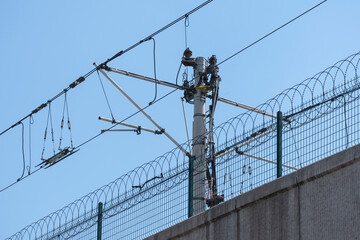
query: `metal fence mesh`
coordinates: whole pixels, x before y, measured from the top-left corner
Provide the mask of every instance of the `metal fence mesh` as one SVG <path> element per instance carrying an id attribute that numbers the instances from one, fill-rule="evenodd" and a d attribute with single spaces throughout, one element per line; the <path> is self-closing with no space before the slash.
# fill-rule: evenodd
<path id="1" fill-rule="evenodd" d="M 7 239 L 97 239 L 98 225 L 98 203 L 103 201 L 102 222 L 102 239 L 142 239 L 184 220 L 188 217 L 189 176 L 189 158 L 176 148 L 160 157 L 128 173 L 111 183 L 87 195 L 71 204 L 25 228 Z M 283 111 L 282 126 L 282 174 L 287 174 L 359 143 L 360 139 L 360 128 L 359 101 L 360 85 L 358 71 L 360 52 L 340 62 L 296 86 L 286 90 L 257 108 L 275 114 L 279 111 Z M 224 196 L 225 201 L 273 180 L 277 177 L 277 119 L 273 119 L 251 112 L 246 112 L 218 126 L 214 132 L 216 144 L 216 168 L 218 193 Z M 200 184 L 193 183 L 206 189 L 204 199 L 193 199 L 195 205 L 203 202 L 210 193 L 206 190 L 207 182 L 205 176 L 205 172 L 198 172 L 195 163 L 194 174 L 200 174 Z M 188 143 L 181 145 L 186 149 Z"/>

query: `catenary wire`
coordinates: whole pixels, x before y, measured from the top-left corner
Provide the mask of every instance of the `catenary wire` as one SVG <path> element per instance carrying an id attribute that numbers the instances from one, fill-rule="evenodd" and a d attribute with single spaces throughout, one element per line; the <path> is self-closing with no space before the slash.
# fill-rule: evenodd
<path id="1" fill-rule="evenodd" d="M 32 172 L 20 179 L 12 183 L 5 187 L 0 190 L 0 193 L 11 187 L 17 183 L 23 180 L 39 171 L 39 170 L 43 168 L 40 168 L 36 169 L 36 170 Z"/>
<path id="2" fill-rule="evenodd" d="M 128 48 L 123 51 L 119 52 L 111 58 L 106 61 L 99 66 L 106 64 L 141 44 L 142 43 L 153 38 L 153 37 L 162 32 L 183 19 L 194 13 L 214 0 L 208 0 L 202 4 L 170 23 L 139 42 Z M 45 103 L 41 105 L 23 118 L 2 132 L 1 131 L 0 136 L 9 130 L 18 125 L 22 123 L 22 121 L 36 113 L 46 107 L 50 103 L 65 93 L 72 88 L 73 88 L 82 82 L 88 77 L 98 70 L 97 68 L 94 68 L 83 76 L 78 79 L 71 84 L 65 89 L 54 97 Z M 95 139 L 105 132 L 102 132 L 82 143 L 73 149 L 78 148 Z M 160 98 L 154 101 L 151 105 L 159 101 L 168 96 L 178 89 L 175 89 Z M 133 116 L 137 114 L 142 111 L 139 110 L 122 121 L 121 122 L 125 121 Z M 18 182 L 16 182 L 0 190 L 0 192 L 5 190 Z M 21 180 L 31 175 L 42 168 L 40 168 L 29 174 L 23 178 Z M 106 130 L 109 130 L 118 125 L 119 124 L 115 124 Z M 149 104 L 141 110 L 144 110 L 150 106 Z M 181 64 L 179 70 L 180 72 Z M 178 73 L 177 76 L 178 78 Z"/>
<path id="3" fill-rule="evenodd" d="M 120 56 L 127 52 L 136 47 L 142 43 L 149 40 L 160 33 L 177 23 L 182 20 L 189 16 L 208 4 L 214 0 L 208 0 L 192 10 L 173 21 L 155 32 L 142 40 L 126 49 L 119 52 L 112 57 L 103 63 L 106 64 Z"/>
<path id="4" fill-rule="evenodd" d="M 294 18 L 284 24 L 267 34 L 262 37 L 254 42 L 247 46 L 230 56 L 219 63 L 216 65 L 218 66 L 229 60 L 239 54 L 256 44 L 266 38 L 278 31 L 284 27 L 298 19 L 308 13 L 321 5 L 327 1 L 328 0 L 325 0 L 323 1 L 311 8 Z"/>
<path id="5" fill-rule="evenodd" d="M 120 122 L 123 122 L 138 114 L 140 112 L 144 110 L 158 102 L 165 98 L 173 93 L 179 89 L 174 89 L 156 100 L 152 105 L 148 105 L 125 118 Z M 105 132 L 109 130 L 110 130 L 120 124 L 118 123 L 116 123 L 104 131 L 102 131 L 98 134 L 83 142 L 77 146 L 72 149 L 77 149 L 90 142 L 95 139 L 101 135 Z M 23 177 L 18 179 L 17 181 L 12 183 L 5 187 L 0 190 L 0 193 L 4 191 L 12 186 L 26 178 L 31 175 L 32 175 L 44 167 L 41 167 Z"/>
<path id="6" fill-rule="evenodd" d="M 175 20 L 158 30 L 142 40 L 131 46 L 126 49 L 119 52 L 98 66 L 105 65 L 120 56 L 138 46 L 144 42 L 149 40 L 155 36 L 169 28 L 183 19 L 194 13 L 208 4 L 214 0 L 208 0 Z M 69 86 L 59 93 L 45 103 L 41 104 L 40 106 L 36 108 L 30 113 L 0 133 L 0 136 L 18 125 L 23 121 L 32 115 L 38 112 L 44 108 L 51 102 L 55 100 L 69 90 L 73 88 L 81 83 L 88 77 L 94 73 L 97 69 L 98 68 L 94 68 L 88 72 L 84 75 L 80 77 L 72 83 Z"/>
<path id="7" fill-rule="evenodd" d="M 214 0 L 208 0 L 192 10 L 180 17 L 165 26 L 139 42 L 126 49 L 119 52 L 109 59 L 100 65 L 105 65 L 111 61 L 122 55 L 127 52 L 136 47 L 142 43 L 151 39 L 155 36 L 164 31 L 173 25 L 197 11 L 208 4 Z M 16 126 L 23 123 L 21 122 L 29 117 L 38 112 L 50 104 L 50 103 L 58 98 L 72 88 L 73 88 L 81 83 L 88 77 L 98 70 L 97 68 L 94 68 L 83 76 L 79 78 L 62 91 L 46 102 L 42 104 L 31 112 L 31 113 L 27 115 L 11 126 L 0 133 L 0 136 Z M 1 192 L 7 189 L 15 184 L 21 180 L 35 173 L 41 169 L 40 168 L 31 173 L 29 169 L 29 174 L 18 181 L 13 183 L 2 189 L 0 191 Z M 91 141 L 101 135 L 103 132 L 93 137 L 74 148 L 78 148 Z M 151 105 L 155 103 L 168 96 L 177 90 L 176 88 L 170 92 L 162 97 L 154 101 Z M 133 114 L 123 120 L 124 121 L 141 112 L 140 110 Z M 109 130 L 118 125 L 118 123 L 107 129 Z M 145 107 L 141 110 L 144 110 L 150 106 L 150 104 Z M 54 141 L 53 144 L 54 146 Z"/>

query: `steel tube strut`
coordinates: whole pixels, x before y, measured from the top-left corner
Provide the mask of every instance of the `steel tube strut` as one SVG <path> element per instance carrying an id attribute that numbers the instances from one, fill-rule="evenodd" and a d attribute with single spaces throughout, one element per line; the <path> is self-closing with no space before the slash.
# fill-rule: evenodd
<path id="1" fill-rule="evenodd" d="M 259 109 L 249 106 L 239 103 L 238 103 L 234 101 L 219 97 L 218 100 L 219 101 L 225 103 L 242 108 L 247 110 L 261 114 L 267 116 L 274 118 L 277 118 L 277 116 L 271 114 Z M 211 96 L 207 95 L 207 97 L 211 98 Z"/>
<path id="2" fill-rule="evenodd" d="M 240 155 L 242 155 L 252 158 L 263 161 L 274 164 L 278 164 L 277 163 L 276 161 L 269 160 L 265 158 L 260 157 L 246 153 L 246 152 L 239 151 L 235 151 Z M 297 170 L 299 169 L 297 168 L 286 164 L 282 164 L 282 166 L 283 166 L 290 169 Z"/>
<path id="3" fill-rule="evenodd" d="M 134 101 L 129 95 L 127 95 L 125 91 L 112 79 L 101 69 L 97 69 L 119 90 L 139 111 L 155 125 L 158 129 L 174 143 L 181 151 L 190 156 L 190 155 L 185 149 L 181 147 L 179 143 L 178 143 L 158 124 L 138 105 Z M 98 66 L 95 62 L 94 65 L 95 66 L 98 68 Z"/>
<path id="4" fill-rule="evenodd" d="M 146 128 L 139 126 L 134 125 L 122 122 L 101 117 L 99 117 L 99 120 L 102 120 L 107 122 L 114 123 L 125 126 L 136 129 L 140 129 L 144 131 L 150 132 L 156 134 L 160 133 L 159 131 Z M 111 130 L 114 131 L 119 131 L 117 130 Z"/>
<path id="5" fill-rule="evenodd" d="M 273 128 L 251 139 L 232 148 L 226 151 L 222 152 L 221 151 L 215 154 L 216 158 L 222 157 L 223 156 L 227 154 L 236 150 L 236 148 L 239 148 L 249 144 L 250 143 L 256 140 L 273 132 L 277 130 L 276 128 Z M 291 123 L 292 122 L 291 120 L 287 122 L 282 125 L 285 126 Z"/>
<path id="6" fill-rule="evenodd" d="M 109 67 L 108 66 L 105 70 L 113 72 L 127 76 L 150 82 L 159 84 L 164 86 L 171 87 L 177 89 L 184 90 L 184 87 L 179 85 L 178 85 L 168 82 L 163 81 L 145 76 L 133 73 L 126 71 L 113 68 Z"/>

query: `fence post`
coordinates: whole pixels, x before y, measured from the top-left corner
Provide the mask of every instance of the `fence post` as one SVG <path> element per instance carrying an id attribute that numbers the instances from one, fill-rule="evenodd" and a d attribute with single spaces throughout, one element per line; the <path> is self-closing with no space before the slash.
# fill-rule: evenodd
<path id="1" fill-rule="evenodd" d="M 101 240 L 102 238 L 102 218 L 103 204 L 104 203 L 100 202 L 98 204 L 98 219 L 97 223 L 98 221 L 97 228 L 97 240 Z"/>
<path id="2" fill-rule="evenodd" d="M 277 113 L 277 178 L 281 177 L 282 175 L 282 133 L 283 123 L 282 113 L 283 112 L 279 111 Z"/>
<path id="3" fill-rule="evenodd" d="M 190 156 L 192 157 L 189 157 L 189 179 L 188 196 L 188 218 L 192 217 L 193 215 L 193 184 L 194 186 L 193 179 L 194 165 L 194 161 L 195 157 L 194 156 Z"/>

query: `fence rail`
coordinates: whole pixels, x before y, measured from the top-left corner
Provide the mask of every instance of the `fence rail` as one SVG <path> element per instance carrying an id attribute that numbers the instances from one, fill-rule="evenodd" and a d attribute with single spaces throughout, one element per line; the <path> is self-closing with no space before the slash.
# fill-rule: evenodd
<path id="1" fill-rule="evenodd" d="M 284 175 L 359 143 L 360 139 L 360 106 L 359 101 L 360 85 L 358 71 L 360 60 L 360 53 L 356 53 L 297 85 L 284 91 L 256 108 L 275 115 L 281 112 L 282 116 L 274 119 L 252 112 L 245 112 L 214 128 L 214 137 L 216 144 L 216 168 L 218 192 L 227 200 L 273 180 L 280 174 Z M 7 239 L 100 239 L 141 239 L 188 218 L 189 174 L 189 158 L 177 148 L 149 162 L 124 175 L 107 185 L 81 198 L 59 210 L 26 227 Z M 203 199 L 191 199 L 196 203 L 203 200 L 213 193 L 207 191 Z M 205 187 L 210 184 L 204 177 L 201 186 Z M 198 172 L 195 165 L 193 174 L 201 174 L 205 176 L 205 172 Z M 181 146 L 186 150 L 189 144 L 185 143 Z M 97 233 L 101 228 L 101 236 Z M 283 132 L 278 132 L 280 126 Z"/>

